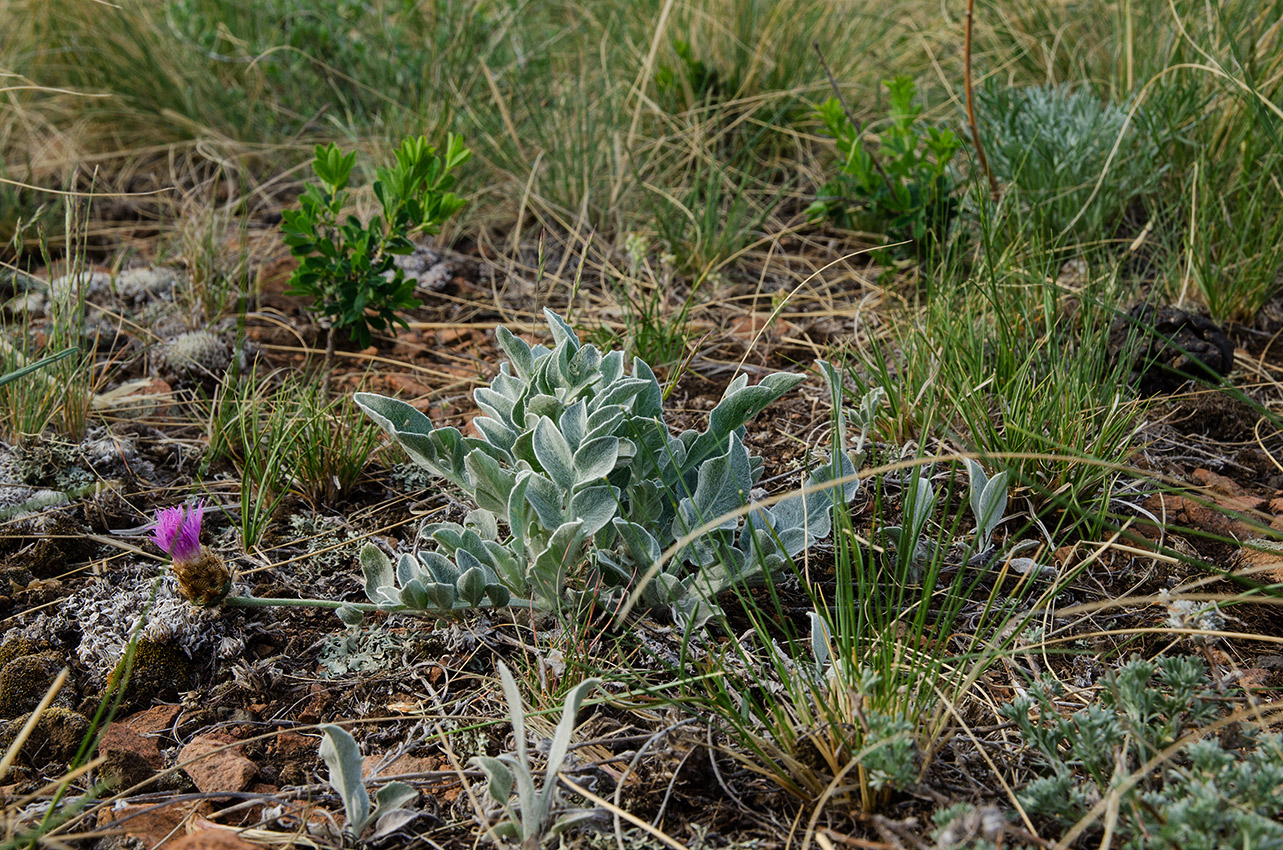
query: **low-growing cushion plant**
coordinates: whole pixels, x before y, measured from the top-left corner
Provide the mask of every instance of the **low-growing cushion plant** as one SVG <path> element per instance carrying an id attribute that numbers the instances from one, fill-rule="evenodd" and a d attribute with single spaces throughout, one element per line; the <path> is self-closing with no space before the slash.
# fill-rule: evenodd
<path id="1" fill-rule="evenodd" d="M 764 467 L 761 459 L 750 455 L 744 443 L 746 422 L 805 379 L 800 374 L 776 373 L 749 387 L 746 376 L 736 377 L 710 415 L 707 430 L 672 433 L 664 423 L 661 387 L 649 365 L 635 358 L 629 374 L 621 351 L 605 353 L 579 341 L 571 326 L 546 310 L 553 346 L 530 345 L 501 326 L 496 336 L 508 359 L 490 386 L 473 393 L 482 414 L 471 421 L 479 437 L 467 437 L 454 427 L 436 427 L 415 407 L 388 397 L 358 392 L 356 402 L 405 449 L 412 460 L 467 493 L 478 505 L 463 523 L 432 523 L 423 530 L 434 551 L 402 556 L 396 568 L 373 546 L 362 552 L 368 597 L 378 606 L 447 611 L 470 605 L 508 603 L 508 594 L 541 610 L 557 610 L 568 597 L 590 590 L 614 601 L 635 590 L 644 607 L 668 607 L 681 623 L 701 625 L 715 613 L 715 597 L 738 582 L 761 581 L 829 531 L 836 489 L 845 502 L 854 497 L 856 484 L 800 492 L 771 505 L 732 515 L 747 504 Z M 840 450 L 831 463 L 812 473 L 807 483 L 814 486 L 854 472 L 854 463 Z M 637 584 L 670 546 L 691 537 L 643 587 Z"/>
<path id="2" fill-rule="evenodd" d="M 1221 740 L 1200 731 L 1221 726 L 1222 697 L 1209 686 L 1207 664 L 1193 656 L 1167 656 L 1151 661 L 1133 657 L 1107 676 L 1099 700 L 1065 717 L 1058 710 L 1059 685 L 1051 680 L 1034 683 L 1027 692 L 999 710 L 1003 717 L 1014 724 L 1025 744 L 1039 754 L 1046 770 L 1018 794 L 1025 811 L 1049 820 L 1056 829 L 1081 828 L 1102 818 L 1103 805 L 1113 794 L 1119 818 L 1107 828 L 1118 848 L 1164 848 L 1283 847 L 1283 736 L 1256 727 L 1250 714 Z"/>

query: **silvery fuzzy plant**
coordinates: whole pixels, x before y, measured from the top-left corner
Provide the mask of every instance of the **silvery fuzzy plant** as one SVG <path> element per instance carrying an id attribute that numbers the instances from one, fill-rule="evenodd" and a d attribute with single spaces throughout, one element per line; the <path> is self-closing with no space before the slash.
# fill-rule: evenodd
<path id="1" fill-rule="evenodd" d="M 745 423 L 805 379 L 797 374 L 777 373 L 750 387 L 744 375 L 731 382 L 703 432 L 690 429 L 675 435 L 664 424 L 661 387 L 649 365 L 635 357 L 629 374 L 621 351 L 603 352 L 581 343 L 567 322 L 545 309 L 553 346 L 530 345 L 501 326 L 496 337 L 508 359 L 490 386 L 473 392 L 482 414 L 471 421 L 479 437 L 467 437 L 454 427 L 435 427 L 426 416 L 405 402 L 369 393 L 356 393 L 355 402 L 403 447 L 413 461 L 472 496 L 478 506 L 463 523 L 433 523 L 422 529 L 433 545 L 432 551 L 403 556 L 396 569 L 378 550 L 368 546 L 362 556 L 367 594 L 373 604 L 391 609 L 447 612 L 465 606 L 498 606 L 525 599 L 538 610 L 558 610 L 568 594 L 590 586 L 613 598 L 622 597 L 674 542 L 746 505 L 764 467 L 761 458 L 751 456 L 744 445 Z M 822 483 L 856 471 L 851 456 L 840 450 L 806 482 L 821 487 L 722 521 L 689 543 L 642 589 L 641 602 L 649 607 L 669 607 L 681 623 L 699 626 L 715 613 L 714 597 L 737 582 L 758 581 L 830 531 L 835 490 L 848 502 L 856 493 L 854 481 L 825 491 Z M 830 367 L 826 371 L 839 410 L 841 385 Z"/>
<path id="2" fill-rule="evenodd" d="M 549 747 L 542 788 L 536 786 L 533 767 L 526 739 L 525 710 L 516 681 L 508 667 L 501 660 L 498 664 L 504 694 L 509 706 L 514 738 L 515 753 L 494 757 L 478 756 L 470 760 L 487 776 L 489 796 L 502 807 L 505 818 L 493 828 L 499 837 L 519 840 L 523 850 L 537 850 L 544 838 L 556 836 L 569 827 L 592 817 L 593 810 L 577 810 L 564 813 L 554 822 L 550 822 L 554 809 L 559 772 L 569 749 L 578 711 L 590 691 L 600 683 L 594 678 L 583 680 L 568 693 L 557 728 Z M 515 786 L 518 808 L 513 810 L 511 798 Z"/>
<path id="3" fill-rule="evenodd" d="M 329 768 L 329 783 L 341 797 L 347 818 L 347 830 L 352 838 L 359 841 L 370 827 L 374 827 L 370 839 L 383 838 L 404 826 L 417 815 L 404 807 L 418 796 L 418 791 L 405 783 L 397 781 L 388 782 L 376 792 L 373 807 L 362 777 L 362 759 L 357 743 L 350 733 L 337 725 L 325 724 L 320 727 L 324 736 L 318 753 Z"/>

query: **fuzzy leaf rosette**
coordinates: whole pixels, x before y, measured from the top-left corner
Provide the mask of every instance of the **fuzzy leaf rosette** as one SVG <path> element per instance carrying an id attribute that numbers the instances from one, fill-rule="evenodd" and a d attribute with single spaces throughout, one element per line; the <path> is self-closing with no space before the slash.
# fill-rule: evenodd
<path id="1" fill-rule="evenodd" d="M 172 558 L 172 565 L 180 593 L 194 605 L 208 607 L 218 604 L 227 596 L 232 584 L 231 573 L 223 558 L 200 544 L 200 533 L 205 504 L 203 500 L 197 503 L 158 510 L 152 532 L 152 540 L 158 547 Z"/>

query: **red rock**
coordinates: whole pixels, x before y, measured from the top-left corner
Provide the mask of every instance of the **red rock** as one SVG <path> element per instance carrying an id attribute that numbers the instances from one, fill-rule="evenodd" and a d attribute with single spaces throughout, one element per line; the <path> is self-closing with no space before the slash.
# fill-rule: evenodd
<path id="1" fill-rule="evenodd" d="M 167 845 L 168 850 L 259 850 L 258 846 L 251 843 L 241 838 L 233 830 L 214 828 L 205 828 L 189 834 Z"/>
<path id="2" fill-rule="evenodd" d="M 98 745 L 98 755 L 104 759 L 101 771 L 104 781 L 115 790 L 122 790 L 136 786 L 148 780 L 164 767 L 164 758 L 155 740 L 143 737 L 122 723 L 116 721 L 107 727 Z"/>
<path id="3" fill-rule="evenodd" d="M 173 729 L 174 723 L 183 708 L 178 705 L 157 705 L 147 710 L 126 717 L 121 722 L 131 730 L 141 735 L 169 732 Z"/>
<path id="4" fill-rule="evenodd" d="M 147 762 L 153 769 L 158 770 L 164 768 L 164 758 L 155 739 L 146 738 L 123 722 L 113 722 L 107 726 L 98 745 L 99 756 L 114 751 L 128 751 Z"/>
<path id="5" fill-rule="evenodd" d="M 1187 497 L 1159 494 L 1154 494 L 1144 501 L 1143 506 L 1163 522 L 1192 527 L 1213 533 L 1242 540 L 1261 536 L 1260 528 L 1229 515 L 1224 511 L 1237 509 L 1227 504 L 1206 505 Z M 1151 523 L 1141 522 L 1137 527 L 1143 531 Z"/>
<path id="6" fill-rule="evenodd" d="M 384 757 L 380 755 L 370 755 L 363 758 L 362 763 L 362 775 L 369 778 L 427 773 L 440 769 L 440 763 L 437 759 L 416 757 L 408 754 L 404 754 L 394 759 L 375 774 L 374 770 Z"/>
<path id="7" fill-rule="evenodd" d="M 185 771 L 200 791 L 205 793 L 239 791 L 246 789 L 257 775 L 258 770 L 254 762 L 245 757 L 241 748 L 237 746 L 227 747 L 238 740 L 225 733 L 214 732 L 196 737 L 181 750 L 179 757 Z"/>
<path id="8" fill-rule="evenodd" d="M 1240 550 L 1235 572 L 1244 575 L 1254 581 L 1273 583 L 1283 582 L 1283 552 L 1266 549 L 1257 549 L 1245 548 Z"/>
<path id="9" fill-rule="evenodd" d="M 302 754 L 314 754 L 319 746 L 317 738 L 310 738 L 294 732 L 286 731 L 276 736 L 271 745 L 271 751 L 274 757 L 281 758 L 292 758 Z"/>
<path id="10" fill-rule="evenodd" d="M 127 805 L 117 809 L 106 805 L 97 812 L 97 824 L 99 828 L 127 839 L 134 839 L 145 848 L 152 850 L 159 847 L 181 829 L 183 823 L 199 804 L 189 802 L 185 804 L 167 805 L 156 807 L 149 805 Z"/>

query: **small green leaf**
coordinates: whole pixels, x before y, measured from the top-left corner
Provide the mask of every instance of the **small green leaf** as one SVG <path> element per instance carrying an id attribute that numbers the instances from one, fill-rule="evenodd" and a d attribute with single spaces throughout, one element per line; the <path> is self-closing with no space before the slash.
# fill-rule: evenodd
<path id="1" fill-rule="evenodd" d="M 345 604 L 336 609 L 336 614 L 340 620 L 345 625 L 351 627 L 358 627 L 364 622 L 365 616 L 364 612 L 353 605 Z"/>
<path id="2" fill-rule="evenodd" d="M 480 568 L 474 567 L 464 572 L 458 579 L 456 585 L 458 597 L 471 607 L 479 607 L 486 596 L 487 584 L 484 572 Z"/>
<path id="3" fill-rule="evenodd" d="M 511 796 L 514 783 L 514 777 L 512 771 L 500 759 L 486 756 L 473 757 L 470 761 L 483 771 L 488 781 L 487 792 L 492 799 L 502 804 L 506 804 Z"/>
<path id="4" fill-rule="evenodd" d="M 398 781 L 393 781 L 387 783 L 376 792 L 374 797 L 377 814 L 382 815 L 392 810 L 401 808 L 417 798 L 419 793 L 416 789 L 406 783 Z"/>

